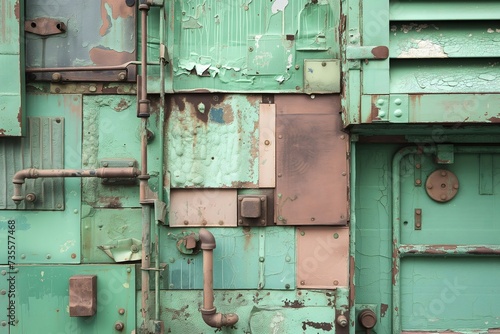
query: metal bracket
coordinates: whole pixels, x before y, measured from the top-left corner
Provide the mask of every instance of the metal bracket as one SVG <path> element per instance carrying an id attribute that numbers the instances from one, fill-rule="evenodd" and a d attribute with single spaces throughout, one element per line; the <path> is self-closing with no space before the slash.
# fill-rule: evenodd
<path id="1" fill-rule="evenodd" d="M 104 159 L 100 160 L 100 167 L 107 168 L 118 168 L 137 167 L 137 160 L 130 158 L 122 158 L 120 159 Z M 101 182 L 104 185 L 137 185 L 137 178 L 103 178 Z"/>
<path id="2" fill-rule="evenodd" d="M 421 230 L 422 226 L 422 209 L 415 209 L 414 224 L 415 231 L 416 230 Z"/>
<path id="3" fill-rule="evenodd" d="M 441 164 L 453 164 L 454 162 L 454 145 L 452 144 L 439 144 L 437 145 L 436 158 L 436 163 Z"/>
<path id="4" fill-rule="evenodd" d="M 54 19 L 50 18 L 37 18 L 33 20 L 25 20 L 25 31 L 31 33 L 41 36 L 46 36 L 60 34 L 65 33 L 67 28 L 65 23 L 59 20 Z"/>

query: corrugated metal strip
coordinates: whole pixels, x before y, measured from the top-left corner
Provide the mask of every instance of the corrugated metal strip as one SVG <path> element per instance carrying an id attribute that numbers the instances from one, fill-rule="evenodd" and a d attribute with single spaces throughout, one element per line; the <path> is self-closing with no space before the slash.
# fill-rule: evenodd
<path id="1" fill-rule="evenodd" d="M 30 117 L 28 121 L 28 133 L 26 137 L 19 139 L 9 139 L 0 141 L 0 179 L 7 187 L 0 187 L 0 209 L 16 209 L 15 205 L 11 198 L 13 191 L 12 179 L 16 171 L 26 168 L 35 168 L 44 169 L 63 168 L 64 164 L 64 118 Z M 33 210 L 64 210 L 64 178 L 41 178 L 39 179 L 28 179 L 23 187 L 23 194 L 32 193 L 36 195 L 36 201 L 31 203 L 24 201 L 19 205 L 18 209 Z"/>

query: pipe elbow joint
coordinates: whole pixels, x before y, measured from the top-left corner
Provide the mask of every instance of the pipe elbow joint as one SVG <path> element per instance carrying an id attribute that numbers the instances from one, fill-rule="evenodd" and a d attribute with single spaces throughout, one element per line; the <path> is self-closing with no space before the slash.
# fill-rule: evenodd
<path id="1" fill-rule="evenodd" d="M 232 326 L 238 322 L 239 318 L 237 314 L 233 313 L 229 313 L 225 314 L 221 313 L 216 313 L 216 309 L 214 308 L 210 310 L 201 310 L 203 321 L 208 325 L 214 328 L 218 328 Z"/>
<path id="2" fill-rule="evenodd" d="M 199 237 L 201 245 L 200 246 L 202 250 L 212 250 L 216 248 L 216 243 L 215 238 L 212 233 L 207 230 L 203 228 L 201 228 L 199 232 Z"/>

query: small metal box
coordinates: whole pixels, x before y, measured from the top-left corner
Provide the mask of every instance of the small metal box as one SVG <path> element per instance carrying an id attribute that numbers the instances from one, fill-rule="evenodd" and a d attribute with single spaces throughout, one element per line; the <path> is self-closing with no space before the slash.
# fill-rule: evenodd
<path id="1" fill-rule="evenodd" d="M 97 275 L 76 275 L 69 278 L 69 312 L 71 317 L 87 317 L 92 316 L 96 313 L 97 307 Z"/>

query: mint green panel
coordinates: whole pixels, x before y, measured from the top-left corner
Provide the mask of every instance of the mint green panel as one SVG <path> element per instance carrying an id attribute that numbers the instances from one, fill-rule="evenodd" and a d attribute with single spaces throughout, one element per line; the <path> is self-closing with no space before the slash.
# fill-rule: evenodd
<path id="1" fill-rule="evenodd" d="M 207 334 L 216 331 L 222 333 L 241 334 L 254 333 L 258 334 L 299 333 L 315 334 L 320 333 L 335 333 L 335 301 L 339 296 L 338 291 L 306 291 L 239 290 L 231 291 L 216 291 L 214 303 L 218 312 L 227 313 L 233 312 L 238 314 L 240 320 L 231 328 L 224 327 L 218 330 L 210 327 L 204 323 L 198 308 L 203 298 L 203 291 L 165 291 L 161 290 L 161 304 L 164 308 L 161 314 L 161 319 L 165 322 L 165 333 L 196 333 Z"/>
<path id="2" fill-rule="evenodd" d="M 24 9 L 23 1 L 15 0 L 8 0 L 0 2 L 0 63 L 2 66 L 0 73 L 0 137 L 5 136 L 19 136 L 24 135 L 26 113 L 25 108 L 24 85 L 24 43 L 22 38 L 24 21 L 23 17 Z"/>
<path id="3" fill-rule="evenodd" d="M 439 165 L 434 162 L 434 156 L 424 155 L 420 158 L 421 170 L 415 169 L 416 159 L 414 155 L 410 155 L 402 161 L 401 190 L 401 219 L 403 223 L 401 227 L 401 244 L 407 244 L 494 245 L 499 243 L 500 226 L 497 222 L 500 211 L 498 204 L 500 197 L 500 193 L 497 188 L 500 181 L 500 155 L 468 154 L 456 154 L 454 156 L 454 163 L 447 165 Z M 457 176 L 459 183 L 459 189 L 456 196 L 448 202 L 444 203 L 436 202 L 427 195 L 425 186 L 415 186 L 415 172 L 421 174 L 421 183 L 425 185 L 428 176 L 436 169 L 445 169 L 451 171 Z M 422 210 L 422 230 L 415 230 L 414 213 L 417 208 Z M 484 191 L 481 195 L 480 180 L 483 184 L 483 189 L 487 184 L 492 191 Z M 480 164 L 481 158 L 489 157 L 488 163 Z"/>
<path id="4" fill-rule="evenodd" d="M 19 321 L 16 326 L 10 328 L 10 334 L 33 333 L 72 333 L 76 334 L 99 333 L 115 333 L 114 326 L 117 321 L 123 322 L 125 326 L 124 330 L 129 334 L 135 327 L 135 275 L 134 266 L 130 265 L 117 266 L 100 265 L 79 265 L 77 266 L 20 266 L 16 278 L 17 289 L 16 298 L 16 317 Z M 90 317 L 69 317 L 69 278 L 74 275 L 97 275 L 97 310 L 95 315 Z M 122 307 L 126 312 L 122 315 L 117 312 Z"/>
<path id="5" fill-rule="evenodd" d="M 85 95 L 83 103 L 83 165 L 85 169 L 103 167 L 106 160 L 126 162 L 124 167 L 130 167 L 128 162 L 136 160 L 133 166 L 140 168 L 140 136 L 142 125 L 141 119 L 137 118 L 135 96 Z M 103 184 L 103 179 L 93 178 L 86 178 L 82 180 L 83 190 L 83 201 L 89 205 L 96 207 L 118 208 L 123 207 L 140 207 L 139 198 L 138 183 L 126 185 L 115 185 Z M 153 136 L 148 146 L 148 171 L 151 176 L 149 182 L 152 189 L 156 191 L 158 174 L 160 169 L 160 162 L 156 156 L 160 153 L 159 138 Z M 148 129 L 154 134 L 159 132 L 157 127 L 158 121 L 158 114 L 155 99 L 152 106 L 152 114 L 148 121 Z"/>
<path id="6" fill-rule="evenodd" d="M 390 186 L 392 178 L 391 170 L 392 158 L 398 149 L 398 145 L 380 144 L 376 145 L 356 144 L 356 170 L 355 209 L 356 217 L 355 264 L 356 304 L 372 304 L 377 305 L 379 310 L 385 310 L 378 315 L 378 321 L 373 331 L 380 334 L 392 334 L 391 327 L 391 297 L 392 279 L 391 275 L 392 255 L 391 199 L 392 195 Z M 363 333 L 360 328 L 359 333 Z"/>
<path id="7" fill-rule="evenodd" d="M 258 288 L 273 289 L 293 289 L 295 285 L 295 248 L 294 229 L 287 227 L 268 227 L 264 228 L 215 228 L 210 230 L 215 237 L 217 245 L 214 251 L 214 289 L 254 289 Z M 168 260 L 168 280 L 170 289 L 203 289 L 203 263 L 202 252 L 195 255 L 183 255 L 176 248 L 176 241 L 191 233 L 197 233 L 198 229 L 193 230 L 189 229 L 183 230 L 166 228 L 162 229 L 161 240 L 161 259 Z"/>
<path id="8" fill-rule="evenodd" d="M 219 188 L 226 187 L 256 187 L 258 183 L 258 148 L 259 138 L 258 127 L 260 95 L 219 95 L 197 94 L 195 95 L 178 95 L 170 101 L 170 114 L 168 118 L 167 134 L 168 146 L 168 168 L 171 178 L 171 184 L 172 188 L 195 187 Z"/>
<path id="9" fill-rule="evenodd" d="M 66 178 L 63 188 L 54 190 L 64 193 L 64 211 L 27 211 L 5 210 L 0 211 L 0 231 L 6 231 L 8 219 L 16 220 L 17 263 L 78 263 L 80 258 L 80 223 L 81 189 L 80 180 L 75 178 Z M 27 99 L 27 108 L 29 112 L 29 116 L 42 117 L 64 118 L 64 168 L 71 169 L 81 169 L 81 95 L 42 95 L 28 94 Z M 7 238 L 6 233 L 0 233 L 0 244 L 7 244 Z M 0 263 L 7 263 L 6 253 L 2 252 L 0 256 Z"/>
<path id="10" fill-rule="evenodd" d="M 422 258 L 406 258 L 401 261 L 401 313 L 403 330 L 442 330 L 457 329 L 468 333 L 474 330 L 483 330 L 479 333 L 490 333 L 487 329 L 500 328 L 500 321 L 498 315 L 500 311 L 500 287 L 498 280 L 500 269 L 497 258 L 455 258 L 451 259 L 435 258 L 428 259 Z"/>
<path id="11" fill-rule="evenodd" d="M 273 92 L 303 92 L 304 88 L 302 67 L 305 59 L 340 59 L 339 37 L 340 2 L 332 0 L 311 1 L 267 0 L 259 0 L 236 2 L 229 0 L 190 1 L 183 0 L 174 3 L 170 8 L 169 17 L 174 22 L 167 22 L 174 31 L 169 33 L 168 50 L 171 59 L 173 87 L 174 91 L 186 91 L 199 90 L 241 92 L 246 91 Z"/>
<path id="12" fill-rule="evenodd" d="M 0 266 L 0 308 L 2 311 L 0 314 L 0 334 L 9 334 L 9 323 L 11 319 L 9 315 L 10 310 L 8 310 L 9 302 L 9 285 L 12 287 L 8 280 L 9 276 L 7 276 L 7 272 L 9 271 L 8 266 Z M 11 320 L 15 321 L 15 317 Z"/>
<path id="13" fill-rule="evenodd" d="M 82 207 L 82 262 L 87 263 L 110 263 L 141 260 L 141 247 L 142 232 L 141 209 L 107 209 L 93 208 L 84 204 Z"/>

